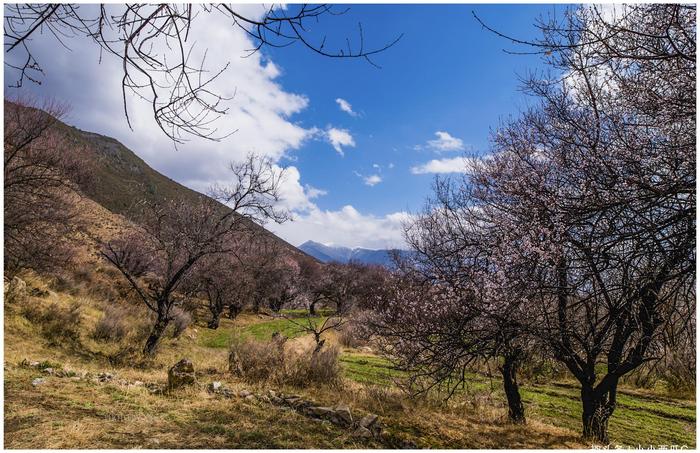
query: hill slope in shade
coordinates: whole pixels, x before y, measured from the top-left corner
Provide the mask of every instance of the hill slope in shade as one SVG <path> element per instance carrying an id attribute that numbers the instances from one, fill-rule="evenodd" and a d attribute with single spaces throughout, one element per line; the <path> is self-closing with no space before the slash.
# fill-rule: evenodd
<path id="1" fill-rule="evenodd" d="M 128 217 L 130 208 L 135 202 L 143 200 L 157 202 L 168 199 L 196 201 L 207 196 L 184 186 L 156 171 L 134 153 L 116 139 L 95 133 L 85 131 L 60 123 L 59 125 L 77 146 L 85 146 L 90 152 L 92 177 L 90 182 L 81 185 L 81 189 L 84 194 L 113 213 L 120 214 Z M 271 238 L 278 243 L 293 256 L 306 255 L 306 254 L 262 227 L 255 225 L 265 237 Z M 222 204 L 220 209 L 230 209 Z"/>
<path id="2" fill-rule="evenodd" d="M 329 246 L 313 241 L 308 241 L 298 247 L 303 251 L 324 263 L 333 262 L 347 263 L 350 262 L 357 262 L 367 264 L 379 265 L 390 268 L 394 266 L 391 254 L 392 250 L 382 249 L 378 250 L 374 250 L 363 248 L 352 248 L 337 246 Z M 409 253 L 399 249 L 399 253 L 403 255 Z"/>

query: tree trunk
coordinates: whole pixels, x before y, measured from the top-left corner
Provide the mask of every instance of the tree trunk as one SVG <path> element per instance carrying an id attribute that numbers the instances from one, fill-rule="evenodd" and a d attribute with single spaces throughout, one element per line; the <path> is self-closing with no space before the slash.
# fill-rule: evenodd
<path id="1" fill-rule="evenodd" d="M 317 300 L 313 300 L 310 305 L 309 308 L 309 315 L 312 316 L 316 316 L 316 305 L 318 301 Z"/>
<path id="2" fill-rule="evenodd" d="M 583 437 L 585 440 L 592 441 L 605 445 L 609 445 L 608 428 L 608 421 L 614 410 L 616 405 L 616 395 L 617 379 L 612 384 L 608 385 L 601 389 L 600 386 L 594 388 L 588 385 L 583 385 L 581 391 L 581 396 L 583 408 L 582 418 L 583 426 Z"/>
<path id="3" fill-rule="evenodd" d="M 517 380 L 517 371 L 520 364 L 521 356 L 521 351 L 517 350 L 504 356 L 504 362 L 501 371 L 503 378 L 503 383 L 509 409 L 509 420 L 513 423 L 521 424 L 525 423 L 525 411 L 519 391 L 519 386 Z"/>
<path id="4" fill-rule="evenodd" d="M 154 355 L 158 344 L 162 336 L 170 321 L 168 317 L 159 313 L 155 324 L 147 340 L 143 350 L 144 354 L 149 356 Z"/>
<path id="5" fill-rule="evenodd" d="M 211 329 L 216 329 L 219 327 L 220 317 L 221 311 L 212 309 L 211 312 L 212 313 L 212 317 L 210 321 L 208 322 L 207 327 Z"/>
<path id="6" fill-rule="evenodd" d="M 229 319 L 234 320 L 242 310 L 242 306 L 237 305 L 236 303 L 233 303 L 229 305 Z"/>

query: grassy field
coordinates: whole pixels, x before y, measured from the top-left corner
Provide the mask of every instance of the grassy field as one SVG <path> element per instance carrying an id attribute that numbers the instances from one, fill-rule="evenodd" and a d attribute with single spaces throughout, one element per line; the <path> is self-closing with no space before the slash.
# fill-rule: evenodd
<path id="1" fill-rule="evenodd" d="M 427 448 L 588 448 L 579 440 L 580 408 L 575 383 L 564 381 L 545 385 L 525 384 L 522 389 L 529 420 L 527 426 L 514 426 L 505 421 L 506 410 L 499 380 L 473 374 L 469 385 L 446 403 L 435 392 L 421 399 L 408 399 L 394 383 L 403 376 L 387 360 L 366 350 L 344 349 L 339 359 L 344 377 L 342 386 L 299 389 L 275 387 L 328 405 L 347 403 L 355 414 L 378 413 L 387 434 L 382 441 L 353 438 L 349 432 L 328 423 L 316 422 L 295 412 L 260 402 L 251 403 L 240 399 L 226 400 L 207 393 L 203 385 L 216 380 L 233 389 L 263 392 L 271 386 L 244 384 L 227 372 L 228 346 L 237 338 L 267 339 L 277 330 L 299 342 L 310 341 L 291 321 L 244 313 L 235 322 L 225 319 L 216 331 L 203 327 L 203 321 L 189 328 L 179 339 L 165 338 L 154 362 L 112 364 L 113 346 L 92 340 L 89 335 L 104 306 L 90 299 L 52 293 L 30 301 L 34 303 L 81 304 L 80 340 L 55 346 L 38 325 L 28 320 L 19 306 L 5 302 L 5 447 L 15 448 L 393 448 L 400 444 Z M 623 387 L 617 410 L 609 423 L 613 445 L 640 446 L 678 445 L 695 446 L 695 404 Z M 137 381 L 162 384 L 167 380 L 167 368 L 184 356 L 194 362 L 201 386 L 167 395 L 152 394 L 143 386 L 132 385 Z M 51 361 L 53 367 L 92 373 L 114 372 L 115 380 L 105 383 L 43 375 L 41 371 L 20 365 L 22 359 Z M 43 377 L 46 383 L 33 387 L 32 379 Z"/>

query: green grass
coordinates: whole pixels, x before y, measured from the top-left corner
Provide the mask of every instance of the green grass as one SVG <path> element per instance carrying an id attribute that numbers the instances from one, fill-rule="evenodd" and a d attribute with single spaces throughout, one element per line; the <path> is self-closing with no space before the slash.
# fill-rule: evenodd
<path id="1" fill-rule="evenodd" d="M 394 369 L 390 361 L 384 358 L 375 355 L 352 353 L 343 353 L 340 358 L 341 365 L 343 366 L 344 374 L 347 378 L 361 383 L 388 386 L 392 385 L 394 379 L 404 375 L 401 371 Z"/>
<path id="2" fill-rule="evenodd" d="M 618 395 L 618 405 L 610 421 L 610 438 L 614 445 L 648 448 L 649 446 L 672 445 L 694 447 L 696 443 L 695 434 L 696 412 L 694 403 L 687 401 L 632 395 L 622 389 Z M 522 386 L 521 391 L 528 415 L 556 426 L 579 432 L 581 425 L 581 404 L 579 398 L 579 389 L 575 384 L 565 383 L 553 383 L 546 385 L 527 384 Z M 357 382 L 385 386 L 391 386 L 394 378 L 400 378 L 404 373 L 393 368 L 388 360 L 374 355 L 351 353 L 342 353 L 340 360 L 346 377 Z M 466 390 L 470 393 L 491 391 L 497 400 L 504 401 L 499 377 L 491 379 L 481 374 L 470 374 Z M 466 389 L 458 389 L 455 398 L 463 397 Z"/>
<path id="3" fill-rule="evenodd" d="M 274 332 L 278 332 L 290 338 L 294 338 L 305 334 L 301 327 L 286 319 L 274 319 L 274 320 L 248 325 L 240 330 L 242 336 L 251 336 L 259 340 L 269 340 Z M 326 318 L 320 317 L 311 318 L 311 321 L 316 324 L 322 322 Z M 296 322 L 305 323 L 306 321 L 304 320 L 300 320 Z"/>
<path id="4" fill-rule="evenodd" d="M 257 340 L 269 340 L 274 332 L 279 332 L 289 338 L 294 338 L 302 335 L 306 333 L 297 325 L 287 319 L 281 318 L 248 325 L 237 328 L 220 326 L 217 330 L 207 329 L 203 329 L 198 333 L 197 341 L 200 346 L 212 348 L 229 348 L 232 342 L 236 338 L 244 338 L 251 337 Z M 325 317 L 315 317 L 310 320 L 316 324 L 324 321 Z M 305 320 L 298 320 L 297 322 L 305 322 Z"/>

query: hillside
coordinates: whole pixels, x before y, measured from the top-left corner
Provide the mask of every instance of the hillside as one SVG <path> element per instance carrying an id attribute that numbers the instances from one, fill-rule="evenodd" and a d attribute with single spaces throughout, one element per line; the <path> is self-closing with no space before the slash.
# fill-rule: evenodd
<path id="1" fill-rule="evenodd" d="M 142 200 L 153 201 L 161 201 L 167 199 L 196 201 L 207 196 L 182 185 L 153 169 L 134 152 L 113 138 L 85 131 L 62 123 L 59 125 L 77 146 L 84 146 L 92 160 L 90 163 L 92 176 L 89 181 L 81 184 L 81 189 L 83 193 L 113 213 L 128 216 L 130 208 L 134 202 Z M 262 232 L 264 237 L 272 239 L 279 244 L 293 256 L 306 254 L 261 226 L 251 223 L 252 227 Z M 230 209 L 222 204 L 220 209 Z"/>

